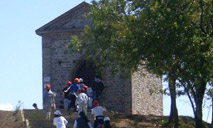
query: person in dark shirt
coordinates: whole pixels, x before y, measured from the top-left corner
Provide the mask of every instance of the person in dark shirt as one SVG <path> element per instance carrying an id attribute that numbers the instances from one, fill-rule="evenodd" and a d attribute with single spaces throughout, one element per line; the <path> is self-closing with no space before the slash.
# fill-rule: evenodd
<path id="1" fill-rule="evenodd" d="M 92 128 L 92 127 L 91 123 L 87 117 L 84 112 L 80 112 L 79 115 L 79 117 L 75 120 L 73 128 Z"/>
<path id="2" fill-rule="evenodd" d="M 92 86 L 93 96 L 93 101 L 97 100 L 100 101 L 100 98 L 102 94 L 103 88 L 104 90 L 104 85 L 102 81 L 99 77 L 100 76 L 96 76 L 94 80 L 91 85 L 92 85 L 91 88 Z"/>
<path id="3" fill-rule="evenodd" d="M 69 110 L 69 106 L 71 101 L 69 97 L 68 96 L 69 92 L 67 91 L 66 93 L 66 91 L 72 84 L 71 80 L 70 82 L 69 80 L 66 85 L 67 86 L 63 88 L 63 92 L 64 104 L 64 109 Z"/>

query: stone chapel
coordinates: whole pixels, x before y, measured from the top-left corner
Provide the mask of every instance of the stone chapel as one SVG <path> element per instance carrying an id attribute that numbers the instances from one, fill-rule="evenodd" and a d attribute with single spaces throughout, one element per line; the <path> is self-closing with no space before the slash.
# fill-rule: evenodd
<path id="1" fill-rule="evenodd" d="M 56 99 L 56 103 L 59 104 L 60 100 L 62 100 L 62 90 L 65 86 L 67 81 L 69 80 L 73 81 L 75 77 L 83 78 L 85 84 L 89 86 L 95 75 L 94 67 L 90 64 L 86 64 L 83 55 L 74 52 L 67 47 L 73 35 L 80 35 L 85 25 L 92 26 L 91 20 L 85 18 L 85 14 L 90 11 L 90 4 L 83 2 L 36 30 L 36 34 L 42 37 L 42 75 L 43 91 L 46 84 L 51 84 L 53 91 L 57 93 Z M 101 75 L 105 85 L 106 86 L 103 93 L 103 100 L 104 106 L 108 109 L 113 111 L 117 111 L 121 113 L 131 114 L 150 115 L 148 114 L 157 115 L 163 115 L 163 94 L 159 92 L 162 87 L 161 77 L 160 79 L 154 75 L 147 72 L 144 68 L 140 68 L 141 70 L 130 75 L 132 76 L 126 80 L 121 79 L 118 75 L 112 76 L 110 72 L 106 68 L 106 73 Z M 155 93 L 151 93 L 151 90 L 155 90 Z"/>

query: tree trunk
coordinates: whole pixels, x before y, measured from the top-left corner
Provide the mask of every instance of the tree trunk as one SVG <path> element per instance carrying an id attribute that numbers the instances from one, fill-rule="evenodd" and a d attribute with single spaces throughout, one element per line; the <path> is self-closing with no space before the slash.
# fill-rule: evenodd
<path id="1" fill-rule="evenodd" d="M 176 125 L 173 127 L 178 128 L 179 121 L 178 116 L 178 112 L 176 104 L 176 90 L 175 81 L 177 80 L 169 78 L 169 89 L 171 96 L 171 106 L 170 110 L 171 108 L 170 112 L 169 123 L 174 124 Z"/>
<path id="2" fill-rule="evenodd" d="M 195 118 L 196 124 L 196 128 L 203 128 L 202 121 L 202 103 L 198 102 L 200 103 L 196 104 L 196 113 Z"/>
<path id="3" fill-rule="evenodd" d="M 202 111 L 203 99 L 206 88 L 206 84 L 208 84 L 203 80 L 201 80 L 201 84 L 200 85 L 196 90 L 197 91 L 196 94 L 195 98 L 196 110 L 195 114 L 196 128 L 203 128 L 202 119 Z"/>

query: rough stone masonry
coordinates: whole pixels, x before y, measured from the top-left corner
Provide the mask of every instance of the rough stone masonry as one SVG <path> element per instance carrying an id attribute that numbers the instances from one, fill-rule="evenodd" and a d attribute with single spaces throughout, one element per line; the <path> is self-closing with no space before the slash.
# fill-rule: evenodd
<path id="1" fill-rule="evenodd" d="M 42 65 L 43 91 L 46 84 L 51 84 L 53 91 L 57 93 L 56 101 L 57 106 L 62 98 L 62 90 L 65 86 L 68 80 L 74 81 L 72 80 L 76 77 L 80 77 L 84 79 L 84 82 L 90 86 L 91 81 L 94 79 L 95 74 L 94 67 L 91 65 L 88 66 L 87 62 L 84 60 L 84 56 L 74 52 L 66 46 L 70 43 L 71 38 L 75 35 L 80 36 L 81 32 L 82 32 L 85 25 L 91 26 L 92 24 L 90 19 L 85 18 L 85 14 L 89 12 L 90 4 L 83 2 L 82 3 L 73 8 L 45 25 L 36 30 L 36 33 L 42 37 Z M 133 114 L 150 115 L 148 114 L 157 115 L 163 115 L 163 94 L 160 93 L 162 86 L 161 78 L 156 77 L 155 75 L 151 74 L 144 69 L 146 68 L 140 67 L 140 70 L 134 73 L 126 80 L 121 79 L 118 75 L 112 76 L 107 68 L 105 71 L 106 73 L 100 74 L 103 80 L 106 87 L 103 93 L 103 104 L 107 109 L 120 112 L 120 113 Z M 156 93 L 151 93 L 153 89 Z"/>

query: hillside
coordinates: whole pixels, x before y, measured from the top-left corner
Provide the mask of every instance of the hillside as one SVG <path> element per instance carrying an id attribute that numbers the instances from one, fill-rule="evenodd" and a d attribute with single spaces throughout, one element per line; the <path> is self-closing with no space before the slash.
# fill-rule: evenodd
<path id="1" fill-rule="evenodd" d="M 22 122 L 22 120 L 20 112 L 6 111 L 0 111 L 0 128 L 53 128 L 52 122 L 53 116 L 51 120 L 45 120 L 43 112 L 40 110 L 24 110 L 24 114 L 25 118 L 29 121 L 29 126 L 24 125 L 27 123 Z M 112 128 L 167 128 L 171 127 L 166 124 L 168 117 L 162 116 L 155 116 L 149 115 L 151 116 L 134 115 L 116 114 L 112 113 L 108 113 L 109 118 L 110 116 Z M 189 117 L 180 117 L 180 121 L 181 123 L 179 128 L 194 128 L 195 124 L 193 119 Z M 77 117 L 77 113 L 76 112 L 71 114 L 66 111 L 62 110 L 63 116 L 70 122 L 67 126 L 67 128 L 72 128 L 74 121 Z M 213 128 L 210 124 L 204 122 L 205 126 L 205 128 Z M 91 114 L 87 116 L 91 119 Z"/>
<path id="2" fill-rule="evenodd" d="M 0 128 L 25 128 L 25 126 L 21 119 L 21 116 L 19 112 L 9 111 L 0 111 Z"/>

